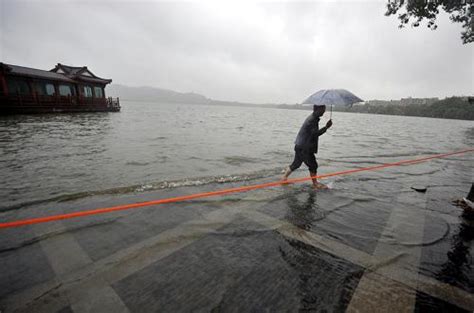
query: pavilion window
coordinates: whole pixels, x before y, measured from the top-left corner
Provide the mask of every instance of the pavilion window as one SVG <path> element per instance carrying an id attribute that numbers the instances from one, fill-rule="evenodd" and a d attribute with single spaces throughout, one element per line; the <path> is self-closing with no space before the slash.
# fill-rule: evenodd
<path id="1" fill-rule="evenodd" d="M 43 96 L 47 95 L 51 96 L 55 94 L 55 88 L 53 84 L 52 84 L 39 81 L 34 83 L 34 90 L 37 95 Z"/>
<path id="2" fill-rule="evenodd" d="M 92 97 L 92 88 L 89 86 L 84 86 L 83 88 L 84 92 L 84 96 L 90 98 L 88 97 Z"/>
<path id="3" fill-rule="evenodd" d="M 36 94 L 41 96 L 46 95 L 46 93 L 45 84 L 41 82 L 35 82 L 34 85 L 34 90 Z"/>
<path id="4" fill-rule="evenodd" d="M 94 93 L 96 98 L 103 98 L 103 92 L 101 87 L 94 87 Z"/>
<path id="5" fill-rule="evenodd" d="M 70 86 L 68 85 L 59 85 L 59 94 L 62 96 L 71 96 L 72 94 L 72 90 Z"/>
<path id="6" fill-rule="evenodd" d="M 56 91 L 55 93 L 55 88 L 53 84 L 46 84 L 45 86 L 46 94 L 50 96 L 51 96 L 55 95 Z"/>
<path id="7" fill-rule="evenodd" d="M 12 94 L 29 95 L 30 93 L 30 89 L 29 85 L 26 80 L 19 79 L 13 78 L 7 78 L 7 82 L 9 93 Z"/>

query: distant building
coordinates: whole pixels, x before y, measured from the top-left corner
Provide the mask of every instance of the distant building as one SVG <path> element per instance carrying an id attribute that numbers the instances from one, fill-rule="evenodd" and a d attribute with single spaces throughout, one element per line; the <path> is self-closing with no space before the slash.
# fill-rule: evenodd
<path id="1" fill-rule="evenodd" d="M 432 104 L 437 101 L 439 101 L 439 98 L 413 98 L 409 97 L 407 98 L 403 98 L 399 100 L 371 100 L 364 102 L 367 104 L 374 106 L 379 106 L 398 105 L 406 106 L 409 105 L 428 105 Z"/>
<path id="2" fill-rule="evenodd" d="M 464 96 L 466 97 L 462 97 L 462 100 L 466 101 L 472 104 L 474 104 L 474 96 Z"/>
<path id="3" fill-rule="evenodd" d="M 439 98 L 413 98 L 409 97 L 407 98 L 402 98 L 400 101 L 400 105 L 429 105 L 437 101 L 439 101 Z"/>

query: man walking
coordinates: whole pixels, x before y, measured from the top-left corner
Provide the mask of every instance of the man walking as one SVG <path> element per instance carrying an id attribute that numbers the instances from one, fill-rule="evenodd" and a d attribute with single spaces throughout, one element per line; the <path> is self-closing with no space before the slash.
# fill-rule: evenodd
<path id="1" fill-rule="evenodd" d="M 317 171 L 318 165 L 315 156 L 318 150 L 318 138 L 328 130 L 332 125 L 332 120 L 328 121 L 325 127 L 319 129 L 319 124 L 320 118 L 324 113 L 326 109 L 326 105 L 313 105 L 313 112 L 304 122 L 299 131 L 295 141 L 295 155 L 293 163 L 287 168 L 281 180 L 287 180 L 289 175 L 294 171 L 300 167 L 303 162 L 308 166 L 311 178 L 317 175 Z M 328 187 L 318 182 L 316 178 L 313 178 L 313 187 L 319 189 L 325 189 Z"/>

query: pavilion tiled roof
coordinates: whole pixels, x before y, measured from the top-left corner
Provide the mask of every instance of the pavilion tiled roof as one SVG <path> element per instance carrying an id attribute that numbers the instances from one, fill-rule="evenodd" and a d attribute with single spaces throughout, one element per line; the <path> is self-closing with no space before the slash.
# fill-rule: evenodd
<path id="1" fill-rule="evenodd" d="M 86 66 L 78 67 L 66 65 L 59 63 L 50 72 L 57 72 L 62 71 L 67 76 L 75 80 L 94 83 L 107 84 L 112 82 L 112 79 L 107 79 L 101 78 L 92 73 Z"/>
<path id="2" fill-rule="evenodd" d="M 0 67 L 5 71 L 11 74 L 19 76 L 26 76 L 34 78 L 40 78 L 59 81 L 67 82 L 71 83 L 75 83 L 75 81 L 68 77 L 64 75 L 53 72 L 42 70 L 26 67 L 15 65 L 10 64 L 0 63 Z"/>
<path id="3" fill-rule="evenodd" d="M 82 82 L 86 82 L 105 85 L 111 83 L 112 79 L 107 79 L 101 78 L 92 73 L 86 66 L 78 67 L 65 65 L 58 63 L 55 68 L 49 71 L 26 67 L 3 63 L 0 62 L 0 70 L 4 71 L 13 75 L 20 76 L 26 76 L 28 77 L 45 79 L 73 83 Z"/>

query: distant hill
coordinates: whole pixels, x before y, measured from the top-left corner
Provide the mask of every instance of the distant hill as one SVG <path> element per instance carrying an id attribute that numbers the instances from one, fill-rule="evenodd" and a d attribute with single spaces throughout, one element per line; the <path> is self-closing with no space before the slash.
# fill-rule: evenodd
<path id="1" fill-rule="evenodd" d="M 276 107 L 280 107 L 283 105 L 267 104 L 255 104 L 232 101 L 224 101 L 211 99 L 199 94 L 190 92 L 188 93 L 182 93 L 171 90 L 153 87 L 133 87 L 117 84 L 112 84 L 106 88 L 106 95 L 112 97 L 118 97 L 123 100 L 169 103 L 198 104 L 218 105 L 229 106 L 266 107 L 264 108 Z M 293 105 L 289 107 L 295 107 Z"/>
<path id="2" fill-rule="evenodd" d="M 473 97 L 453 97 L 440 100 L 436 98 L 416 99 L 409 98 L 398 100 L 382 101 L 384 100 L 370 100 L 361 105 L 355 105 L 350 108 L 334 108 L 335 111 L 376 114 L 398 115 L 428 117 L 474 120 L 474 104 L 468 101 Z M 300 104 L 255 104 L 230 101 L 213 100 L 202 95 L 194 93 L 182 93 L 166 89 L 151 87 L 133 87 L 117 84 L 112 84 L 106 88 L 107 96 L 118 97 L 123 100 L 141 101 L 161 103 L 205 104 L 210 105 L 255 107 L 286 109 L 312 110 L 312 106 L 303 106 Z"/>
<path id="3" fill-rule="evenodd" d="M 112 84 L 106 88 L 107 96 L 118 97 L 123 100 L 144 101 L 149 101 L 166 102 L 177 103 L 200 104 L 208 104 L 211 100 L 202 95 L 194 93 L 182 93 L 166 89 L 151 87 L 133 87 L 117 84 Z"/>

